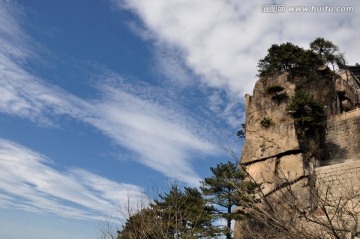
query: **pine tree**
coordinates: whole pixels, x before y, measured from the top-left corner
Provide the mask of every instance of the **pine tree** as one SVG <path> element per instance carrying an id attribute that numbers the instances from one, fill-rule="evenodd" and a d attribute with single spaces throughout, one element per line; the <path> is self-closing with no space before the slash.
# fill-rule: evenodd
<path id="1" fill-rule="evenodd" d="M 170 191 L 170 192 L 160 196 L 160 199 L 155 201 L 154 207 L 162 212 L 162 216 L 168 222 L 167 226 L 172 232 L 175 238 L 186 238 L 190 239 L 211 237 L 214 235 L 215 231 L 211 223 L 212 219 L 211 214 L 214 209 L 212 206 L 208 206 L 202 195 L 197 188 L 193 188 L 185 187 L 183 191 L 178 188 L 178 186 L 173 186 Z"/>
<path id="2" fill-rule="evenodd" d="M 245 177 L 244 173 L 240 169 L 238 165 L 229 161 L 225 164 L 221 163 L 216 166 L 210 168 L 213 174 L 211 177 L 206 178 L 202 183 L 201 189 L 204 195 L 206 195 L 209 203 L 216 205 L 216 212 L 217 213 L 213 214 L 214 218 L 221 218 L 226 220 L 226 226 L 223 231 L 227 239 L 231 239 L 231 224 L 232 220 L 239 219 L 241 215 L 238 213 L 233 211 L 234 208 L 239 205 L 240 201 L 239 192 L 239 188 L 243 188 L 242 181 Z"/>
<path id="3" fill-rule="evenodd" d="M 334 56 L 336 52 L 337 50 L 338 52 L 338 47 L 330 41 L 326 40 L 323 38 L 317 38 L 312 42 L 310 44 L 310 49 L 316 53 L 321 56 L 321 57 L 326 63 L 329 59 L 327 58 Z"/>
<path id="4" fill-rule="evenodd" d="M 214 238 L 217 233 L 216 229 L 212 224 L 212 214 L 215 209 L 211 206 L 209 206 L 197 188 L 190 188 L 186 187 L 182 190 L 176 185 L 171 187 L 169 192 L 159 195 L 159 198 L 152 203 L 149 208 L 144 209 L 138 213 L 130 217 L 123 228 L 118 234 L 118 239 L 154 239 L 152 238 L 181 239 Z"/>
<path id="5" fill-rule="evenodd" d="M 287 107 L 287 110 L 292 112 L 296 124 L 302 132 L 304 137 L 309 137 L 319 129 L 323 128 L 326 117 L 323 104 L 303 89 L 298 89 L 293 97 Z"/>
<path id="6" fill-rule="evenodd" d="M 320 55 L 319 55 L 312 50 L 306 50 L 300 47 L 289 42 L 278 45 L 279 44 L 273 44 L 268 50 L 268 54 L 264 58 L 259 60 L 258 67 L 258 71 L 261 76 L 278 72 L 282 72 L 286 71 L 294 75 L 302 76 L 309 75 L 309 70 L 311 74 L 320 66 L 324 63 L 323 62 Z"/>
<path id="7" fill-rule="evenodd" d="M 118 231 L 118 239 L 150 239 L 167 238 L 163 236 L 167 233 L 164 229 L 161 219 L 157 216 L 157 212 L 154 209 L 150 208 L 144 208 L 139 212 L 131 216 L 126 222 L 121 231 Z"/>

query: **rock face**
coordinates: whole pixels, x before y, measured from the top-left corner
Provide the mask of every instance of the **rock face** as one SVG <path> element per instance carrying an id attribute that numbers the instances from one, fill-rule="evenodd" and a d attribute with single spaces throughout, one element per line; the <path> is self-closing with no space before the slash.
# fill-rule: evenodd
<path id="1" fill-rule="evenodd" d="M 293 186 L 300 190 L 307 185 L 307 180 L 304 176 L 308 173 L 304 164 L 303 156 L 296 132 L 294 120 L 292 116 L 287 110 L 287 106 L 291 98 L 295 93 L 296 83 L 290 81 L 288 73 L 283 73 L 267 77 L 263 77 L 258 80 L 254 88 L 252 96 L 248 95 L 245 96 L 246 100 L 246 129 L 245 140 L 241 160 L 241 164 L 252 178 L 254 180 L 261 185 L 262 192 L 266 195 L 271 195 L 281 183 L 281 179 L 285 176 L 289 180 L 298 182 Z M 247 238 L 241 233 L 243 224 L 235 222 L 235 239 Z M 268 88 L 277 86 L 281 86 L 284 89 L 275 95 L 269 94 Z"/>
<path id="2" fill-rule="evenodd" d="M 299 148 L 297 141 L 292 118 L 286 112 L 286 106 L 289 98 L 294 95 L 295 85 L 287 81 L 287 73 L 273 78 L 264 78 L 258 81 L 255 86 L 253 96 L 246 95 L 246 139 L 241 163 L 246 163 L 273 156 L 289 150 L 295 150 Z M 266 94 L 266 88 L 278 85 L 280 85 L 284 87 L 283 95 L 287 95 L 279 102 L 273 99 L 273 95 Z M 261 121 L 267 118 L 271 119 L 270 126 L 266 127 L 261 124 Z"/>
<path id="3" fill-rule="evenodd" d="M 349 111 L 359 106 L 360 92 L 360 83 L 358 78 L 359 76 L 360 67 L 358 66 L 356 67 L 349 67 L 349 70 L 342 70 L 338 72 L 338 76 L 335 83 L 336 90 L 338 97 L 338 110 L 337 114 L 344 112 Z"/>
<path id="4" fill-rule="evenodd" d="M 326 160 L 319 162 L 318 166 L 325 166 L 337 164 L 342 163 L 346 161 L 354 161 L 360 159 L 360 109 L 358 108 L 355 110 L 349 111 L 339 115 L 337 115 L 328 120 L 327 124 L 326 145 L 325 143 L 326 151 L 327 155 Z"/>
<path id="5" fill-rule="evenodd" d="M 360 84 L 356 74 L 348 70 L 342 70 L 335 74 L 327 68 L 319 70 L 319 79 L 316 81 L 309 81 L 302 79 L 290 79 L 289 74 L 285 72 L 261 78 L 256 82 L 252 96 L 246 94 L 246 133 L 245 142 L 241 159 L 241 163 L 255 180 L 262 183 L 262 188 L 265 193 L 270 193 L 279 183 L 275 181 L 281 176 L 286 176 L 288 180 L 294 180 L 308 175 L 309 167 L 308 163 L 304 163 L 304 150 L 300 144 L 291 112 L 287 111 L 287 106 L 290 100 L 294 96 L 296 87 L 300 87 L 306 90 L 325 105 L 325 110 L 328 118 L 355 109 L 359 106 L 360 98 Z M 268 93 L 270 88 L 275 86 L 280 86 L 284 89 L 275 93 Z M 359 67 L 354 67 L 349 69 L 360 70 Z M 322 164 L 319 162 L 315 162 L 317 166 Z"/>
<path id="6" fill-rule="evenodd" d="M 274 76 L 261 78 L 256 84 L 254 89 L 253 96 L 246 95 L 246 137 L 241 160 L 242 165 L 246 166 L 247 170 L 256 181 L 262 183 L 262 188 L 265 193 L 271 192 L 276 186 L 276 174 L 281 171 L 293 179 L 303 176 L 306 172 L 302 164 L 302 156 L 299 143 L 297 137 L 293 117 L 285 110 L 290 99 L 294 94 L 296 85 L 288 80 L 288 74 L 284 73 Z M 276 86 L 281 86 L 285 89 L 277 94 L 282 96 L 277 100 L 275 94 L 267 94 L 267 89 Z M 263 125 L 265 120 L 270 121 L 269 125 Z"/>
<path id="7" fill-rule="evenodd" d="M 241 164 L 252 178 L 260 185 L 264 196 L 269 197 L 278 190 L 283 181 L 294 182 L 292 186 L 294 190 L 303 201 L 311 202 L 308 187 L 315 178 L 315 168 L 335 163 L 344 162 L 350 156 L 357 159 L 360 154 L 359 142 L 360 138 L 360 110 L 351 114 L 356 115 L 356 119 L 347 117 L 345 122 L 337 117 L 345 112 L 354 111 L 360 104 L 360 67 L 342 69 L 336 74 L 327 68 L 318 71 L 319 81 L 300 81 L 296 79 L 290 79 L 289 74 L 285 72 L 261 78 L 257 81 L 252 96 L 246 94 L 246 129 L 245 140 L 241 160 Z M 298 87 L 306 90 L 325 105 L 325 111 L 329 120 L 327 122 L 329 129 L 326 141 L 323 145 L 323 150 L 330 152 L 320 160 L 319 159 L 309 160 L 297 134 L 295 123 L 291 113 L 287 111 L 287 106 Z M 280 86 L 284 89 L 275 93 L 269 93 L 268 88 Z M 355 137 L 357 141 L 353 146 L 349 146 L 346 137 Z M 235 226 L 235 239 L 242 238 L 239 231 L 239 227 Z M 350 133 L 348 129 L 355 129 L 356 133 Z M 340 126 L 341 134 L 336 133 Z M 335 143 L 339 148 L 334 147 Z"/>

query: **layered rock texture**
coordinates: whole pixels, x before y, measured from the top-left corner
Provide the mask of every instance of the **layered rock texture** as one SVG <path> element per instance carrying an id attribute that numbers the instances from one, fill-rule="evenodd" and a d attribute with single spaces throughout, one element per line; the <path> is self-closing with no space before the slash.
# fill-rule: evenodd
<path id="1" fill-rule="evenodd" d="M 293 78 L 286 72 L 260 78 L 256 83 L 252 96 L 246 94 L 246 127 L 245 142 L 241 159 L 241 164 L 255 181 L 260 184 L 263 194 L 268 198 L 278 190 L 281 190 L 281 186 L 285 181 L 292 186 L 294 191 L 305 201 L 311 201 L 308 189 L 311 185 L 311 180 L 315 180 L 316 176 L 320 178 L 330 180 L 331 176 L 340 174 L 336 169 L 347 170 L 354 166 L 350 161 L 360 160 L 360 109 L 356 110 L 360 104 L 360 66 L 347 66 L 335 73 L 326 67 L 318 70 L 318 78 L 315 82 L 308 79 Z M 323 103 L 327 118 L 324 136 L 319 144 L 321 156 L 315 157 L 310 157 L 304 146 L 304 139 L 300 139 L 294 118 L 287 108 L 291 99 L 299 88 L 303 89 Z M 283 89 L 271 94 L 268 89 L 280 85 Z M 350 169 L 355 172 L 355 177 L 360 183 L 360 168 L 356 166 L 359 170 Z"/>
<path id="2" fill-rule="evenodd" d="M 265 194 L 269 193 L 276 188 L 276 173 L 279 172 L 279 168 L 284 168 L 289 177 L 293 179 L 298 178 L 304 175 L 304 170 L 302 164 L 302 156 L 299 143 L 297 137 L 293 118 L 286 111 L 287 104 L 289 100 L 295 93 L 295 84 L 289 81 L 287 72 L 274 76 L 261 78 L 255 85 L 253 96 L 246 95 L 246 135 L 241 162 L 255 181 L 262 183 L 262 188 Z M 273 96 L 266 93 L 266 88 L 279 85 L 284 88 L 282 95 L 287 95 L 280 100 L 276 100 Z M 267 127 L 263 122 L 267 120 L 270 121 Z"/>
<path id="3" fill-rule="evenodd" d="M 347 113 L 346 120 L 344 114 L 358 108 L 360 100 L 360 84 L 356 74 L 349 70 L 342 69 L 336 74 L 326 68 L 319 70 L 320 77 L 317 82 L 310 82 L 305 79 L 290 79 L 288 72 L 260 78 L 256 84 L 252 96 L 246 94 L 246 131 L 245 142 L 241 159 L 241 163 L 255 180 L 261 182 L 265 193 L 270 193 L 276 186 L 275 177 L 281 174 L 291 180 L 296 180 L 307 175 L 308 168 L 304 161 L 304 150 L 298 138 L 294 120 L 287 107 L 297 88 L 303 88 L 324 104 L 325 111 L 328 117 L 327 138 L 325 149 L 328 153 L 314 167 L 321 166 L 344 161 L 350 157 L 357 157 L 360 150 L 359 143 L 348 146 L 346 138 L 360 139 L 360 122 L 357 117 L 357 113 Z M 275 86 L 281 86 L 284 90 L 271 94 L 266 90 Z M 352 67 L 353 72 L 360 69 L 360 67 Z"/>

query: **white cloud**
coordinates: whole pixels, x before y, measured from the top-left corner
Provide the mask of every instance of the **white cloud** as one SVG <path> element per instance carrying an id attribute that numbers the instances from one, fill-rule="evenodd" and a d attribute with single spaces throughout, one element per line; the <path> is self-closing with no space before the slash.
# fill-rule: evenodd
<path id="1" fill-rule="evenodd" d="M 183 81 L 187 78 L 182 74 L 181 66 L 186 66 L 207 86 L 226 94 L 216 102 L 214 96 L 210 95 L 209 108 L 217 110 L 213 112 L 226 120 L 228 124 L 238 128 L 244 115 L 239 109 L 245 93 L 251 94 L 256 80 L 258 60 L 264 57 L 267 53 L 267 49 L 274 43 L 292 42 L 306 48 L 312 40 L 318 37 L 323 37 L 332 41 L 339 46 L 341 51 L 346 53 L 349 64 L 354 64 L 359 61 L 360 49 L 356 44 L 360 39 L 360 32 L 356 30 L 360 23 L 360 5 L 359 1 L 346 2 L 326 1 L 328 0 L 306 2 L 299 0 L 263 2 L 256 1 L 218 0 L 191 0 L 187 1 L 179 0 L 111 0 L 119 9 L 135 13 L 141 21 L 140 26 L 136 28 L 139 36 L 145 36 L 145 40 L 150 40 L 157 49 L 155 52 L 163 52 L 155 55 L 159 62 L 158 67 L 168 78 L 179 82 L 179 87 L 188 87 Z M 261 11 L 263 4 L 273 4 L 275 3 L 289 6 L 327 6 L 331 5 L 342 6 L 352 5 L 356 11 L 347 13 L 295 13 L 287 11 L 283 13 L 265 13 Z M 173 77 L 172 73 L 179 73 L 180 77 Z M 178 60 L 178 65 L 170 63 Z"/>
<path id="2" fill-rule="evenodd" d="M 0 93 L 0 112 L 10 114 L 14 114 L 21 117 L 26 118 L 44 125 L 49 125 L 53 124 L 47 116 L 53 114 L 65 114 L 70 112 L 75 115 L 75 108 L 87 108 L 86 102 L 82 101 L 78 98 L 69 94 L 57 87 L 47 85 L 43 82 L 25 70 L 23 66 L 27 60 L 31 60 L 34 55 L 29 46 L 29 37 L 23 33 L 20 23 L 22 14 L 22 8 L 14 2 L 3 0 L 0 3 L 0 23 L 7 23 L 5 24 L 0 24 Z"/>
<path id="3" fill-rule="evenodd" d="M 47 85 L 32 75 L 25 71 L 22 67 L 6 57 L 0 53 L 0 93 L 2 96 L 0 100 L 0 112 L 10 114 L 14 114 L 21 117 L 29 119 L 42 125 L 50 125 L 54 122 L 50 121 L 48 117 L 55 114 L 60 115 L 68 114 L 70 113 L 76 117 L 78 112 L 77 109 L 85 109 L 90 108 L 88 104 L 77 97 L 71 95 L 59 88 Z"/>
<path id="4" fill-rule="evenodd" d="M 191 122 L 192 119 L 180 114 L 174 109 L 168 108 L 162 104 L 148 100 L 142 98 L 123 91 L 119 88 L 115 88 L 104 86 L 103 89 L 104 95 L 104 99 L 100 100 L 94 104 L 97 114 L 95 117 L 90 117 L 83 120 L 98 128 L 106 135 L 108 135 L 121 145 L 137 153 L 139 162 L 160 172 L 171 178 L 175 177 L 182 181 L 192 184 L 197 184 L 200 179 L 192 168 L 191 163 L 191 159 L 196 154 L 212 154 L 216 153 L 216 147 L 208 141 L 193 132 L 197 130 L 201 131 L 201 127 Z"/>
<path id="5" fill-rule="evenodd" d="M 16 143 L 4 139 L 0 139 L 0 179 L 1 183 L 0 188 L 1 195 L 0 200 L 0 206 L 5 207 L 17 208 L 29 211 L 45 213 L 53 213 L 61 216 L 80 219 L 103 220 L 103 215 L 113 209 L 120 204 L 126 204 L 128 199 L 136 201 L 142 198 L 143 189 L 133 185 L 118 183 L 81 169 L 73 169 L 66 171 L 59 171 L 50 166 L 51 162 L 44 156 Z"/>
<path id="6" fill-rule="evenodd" d="M 3 96 L 0 100 L 0 111 L 29 119 L 41 124 L 50 125 L 54 123 L 51 118 L 58 115 L 67 115 L 94 126 L 113 139 L 120 145 L 136 153 L 137 161 L 170 177 L 177 177 L 192 184 L 199 179 L 190 164 L 190 153 L 198 153 L 213 154 L 215 149 L 213 145 L 192 132 L 194 126 L 190 125 L 191 118 L 187 118 L 176 111 L 150 99 L 144 99 L 131 93 L 124 92 L 120 87 L 115 90 L 110 86 L 102 85 L 103 98 L 91 101 L 86 101 L 68 93 L 60 88 L 48 85 L 28 73 L 19 66 L 9 68 L 14 62 L 6 62 L 3 66 L 7 68 L 0 82 L 0 90 Z M 156 92 L 149 92 L 149 97 L 153 99 Z M 162 100 L 157 96 L 157 101 Z M 136 94 L 142 93 L 137 90 Z"/>
<path id="7" fill-rule="evenodd" d="M 99 81 L 106 82 L 100 86 L 102 93 L 102 98 L 91 100 L 84 100 L 60 88 L 46 83 L 41 79 L 26 71 L 22 63 L 32 54 L 18 20 L 15 14 L 9 10 L 11 5 L 8 1 L 1 1 L 1 5 L 6 14 L 0 16 L 0 22 L 9 19 L 14 26 L 14 30 L 7 25 L 0 25 L 0 32 L 7 32 L 0 35 L 1 41 L 7 42 L 9 47 L 0 49 L 0 108 L 0 112 L 10 114 L 29 119 L 41 125 L 50 126 L 58 123 L 52 118 L 65 115 L 89 124 L 97 128 L 107 136 L 115 140 L 119 145 L 132 151 L 137 161 L 170 177 L 175 177 L 192 184 L 197 183 L 199 179 L 191 164 L 190 153 L 214 154 L 215 146 L 210 143 L 199 134 L 192 131 L 201 131 L 201 127 L 190 117 L 183 116 L 176 108 L 177 104 L 172 104 L 170 108 L 165 104 L 172 99 L 159 95 L 160 89 L 142 86 L 135 89 L 131 84 L 125 85 L 122 78 L 112 73 L 103 75 Z M 29 54 L 24 56 L 16 54 L 19 46 L 11 42 L 19 43 Z M 114 91 L 114 85 L 118 85 Z"/>
<path id="8" fill-rule="evenodd" d="M 185 87 L 194 87 L 196 82 L 192 73 L 186 66 L 181 54 L 179 54 L 176 50 L 172 49 L 159 49 L 155 54 L 154 58 L 159 75 L 161 75 L 168 80 L 164 82 L 168 82 L 175 86 L 174 87 L 173 90 L 181 89 Z"/>
<path id="9" fill-rule="evenodd" d="M 199 180 L 190 163 L 190 153 L 215 154 L 215 146 L 192 132 L 192 130 L 201 130 L 201 126 L 191 125 L 192 118 L 188 118 L 152 99 L 144 99 L 131 93 L 125 92 L 120 87 L 114 90 L 113 86 L 102 85 L 103 98 L 91 101 L 85 101 L 59 88 L 47 84 L 29 74 L 20 67 L 10 68 L 11 61 L 3 65 L 7 68 L 0 83 L 0 91 L 3 96 L 0 100 L 0 111 L 29 119 L 42 125 L 54 125 L 53 116 L 67 115 L 96 127 L 107 136 L 112 138 L 120 145 L 134 152 L 137 161 L 164 174 L 169 177 L 176 177 L 191 184 Z M 154 98 L 155 91 L 150 93 L 149 98 Z M 157 94 L 157 101 L 161 100 Z M 137 90 L 136 94 L 142 93 Z"/>
<path id="10" fill-rule="evenodd" d="M 261 13 L 261 7 L 265 4 L 272 4 L 272 2 L 247 1 L 199 0 L 188 1 L 178 0 L 169 1 L 165 0 L 112 0 L 119 8 L 133 11 L 139 16 L 145 27 L 145 31 L 152 33 L 146 35 L 155 41 L 155 47 L 165 45 L 167 49 L 175 49 L 180 52 L 188 67 L 197 74 L 204 76 L 202 80 L 212 87 L 224 89 L 231 94 L 240 94 L 241 100 L 243 93 L 251 93 L 255 80 L 257 61 L 266 54 L 266 50 L 272 44 L 290 41 L 305 47 L 318 36 L 324 37 L 339 45 L 342 51 L 346 52 L 350 63 L 355 63 L 360 52 L 357 43 L 360 37 L 360 33 L 356 29 L 360 22 L 360 5 L 358 1 L 346 2 L 312 1 L 306 2 L 298 0 L 294 1 L 278 2 L 287 6 L 294 6 L 314 5 L 318 6 L 331 5 L 352 5 L 356 10 L 352 13 L 293 13 L 289 12 L 281 13 Z"/>
<path id="11" fill-rule="evenodd" d="M 19 22 L 24 15 L 23 10 L 20 5 L 12 1 L 8 0 L 1 0 L 0 3 L 1 8 L 0 9 L 0 50 L 2 53 L 7 52 L 6 56 L 10 58 L 15 58 L 18 60 L 23 60 L 31 55 L 31 52 L 27 49 L 26 44 L 23 40 L 28 37 L 22 32 L 21 25 L 20 27 Z"/>

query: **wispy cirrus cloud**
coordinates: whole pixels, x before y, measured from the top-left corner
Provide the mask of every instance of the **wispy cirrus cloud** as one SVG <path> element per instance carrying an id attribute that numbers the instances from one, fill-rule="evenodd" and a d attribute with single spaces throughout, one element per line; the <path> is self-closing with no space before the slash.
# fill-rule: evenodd
<path id="1" fill-rule="evenodd" d="M 151 100 L 146 100 L 129 92 L 125 92 L 118 88 L 114 88 L 109 86 L 103 86 L 102 91 L 105 97 L 93 103 L 97 113 L 94 117 L 88 117 L 84 120 L 99 129 L 106 135 L 110 136 L 120 145 L 137 153 L 139 162 L 158 171 L 171 178 L 175 177 L 179 180 L 192 184 L 198 184 L 200 179 L 192 168 L 191 163 L 192 158 L 197 154 L 209 155 L 216 154 L 218 149 L 215 145 L 205 138 L 201 132 L 203 128 L 192 119 L 181 114 L 178 110 L 164 106 L 164 104 Z"/>
<path id="2" fill-rule="evenodd" d="M 173 102 L 171 98 L 161 93 L 163 89 L 147 86 L 136 87 L 132 84 L 125 82 L 122 77 L 114 73 L 99 75 L 99 82 L 106 82 L 99 84 L 100 96 L 90 100 L 83 99 L 72 94 L 59 87 L 46 83 L 40 78 L 28 72 L 24 66 L 28 56 L 19 56 L 13 53 L 18 49 L 16 44 L 10 42 L 20 42 L 31 56 L 31 49 L 27 43 L 25 35 L 21 30 L 21 26 L 14 13 L 9 12 L 0 16 L 0 18 L 10 18 L 14 25 L 14 32 L 5 25 L 0 27 L 0 32 L 9 32 L 0 36 L 1 41 L 9 42 L 9 48 L 0 48 L 0 95 L 0 112 L 13 115 L 32 120 L 40 125 L 50 126 L 58 123 L 54 118 L 64 116 L 71 117 L 76 120 L 90 125 L 98 129 L 105 135 L 113 139 L 118 145 L 131 151 L 136 161 L 164 174 L 169 177 L 173 177 L 191 184 L 197 184 L 200 179 L 192 166 L 192 154 L 212 155 L 217 153 L 217 147 L 209 141 L 205 135 L 203 126 L 193 118 L 185 115 L 179 110 L 180 105 Z M 4 10 L 9 9 L 7 0 L 1 2 Z"/>
<path id="3" fill-rule="evenodd" d="M 54 169 L 50 160 L 44 156 L 25 147 L 5 139 L 0 139 L 0 179 L 1 183 L 0 188 L 1 195 L 0 200 L 0 207 L 8 207 L 41 213 L 53 213 L 65 217 L 92 220 L 102 220 L 105 213 L 114 209 L 117 205 L 126 204 L 128 199 L 140 201 L 143 196 L 143 189 L 134 185 L 119 183 L 110 180 L 82 169 L 72 169 L 61 171 Z"/>
<path id="4" fill-rule="evenodd" d="M 4 60 L 4 58 L 11 58 L 20 61 L 24 60 L 32 54 L 27 47 L 25 39 L 27 39 L 27 35 L 24 34 L 19 23 L 24 16 L 23 10 L 21 6 L 15 2 L 7 0 L 1 0 L 0 3 L 1 8 L 0 11 L 0 37 L 0 50 L 2 54 L 0 59 Z"/>
<path id="5" fill-rule="evenodd" d="M 41 125 L 50 125 L 58 123 L 52 120 L 53 116 L 65 115 L 88 124 L 97 128 L 105 135 L 115 140 L 119 145 L 132 151 L 137 161 L 170 177 L 174 177 L 192 184 L 197 183 L 200 179 L 192 168 L 190 154 L 195 153 L 212 154 L 216 153 L 216 147 L 211 142 L 192 132 L 194 130 L 202 130 L 200 125 L 190 125 L 191 120 L 175 111 L 170 109 L 158 102 L 139 97 L 130 92 L 126 92 L 119 88 L 115 90 L 111 85 L 101 85 L 102 98 L 95 100 L 87 101 L 73 95 L 59 88 L 46 84 L 28 73 L 21 68 L 10 68 L 10 73 L 0 82 L 1 92 L 3 96 L 0 100 L 0 112 L 27 118 Z"/>
<path id="6" fill-rule="evenodd" d="M 0 112 L 10 114 L 14 114 L 20 117 L 29 119 L 43 125 L 50 125 L 54 123 L 49 120 L 48 115 L 55 114 L 59 115 L 71 112 L 76 115 L 76 108 L 87 108 L 86 102 L 66 92 L 58 87 L 48 85 L 32 74 L 25 69 L 26 62 L 33 59 L 36 54 L 32 51 L 30 46 L 31 40 L 22 30 L 21 23 L 25 14 L 20 5 L 13 1 L 2 0 L 0 3 L 0 22 L 5 24 L 0 24 L 0 93 L 1 97 L 0 102 Z"/>
<path id="7" fill-rule="evenodd" d="M 28 73 L 21 68 L 12 68 L 11 76 L 4 77 L 0 84 L 3 97 L 0 100 L 1 112 L 27 118 L 42 125 L 51 125 L 55 123 L 52 119 L 54 116 L 65 115 L 96 127 L 107 136 L 115 140 L 119 145 L 132 151 L 139 162 L 170 177 L 174 177 L 192 184 L 200 180 L 192 168 L 190 154 L 195 153 L 212 154 L 216 153 L 216 146 L 206 139 L 192 132 L 194 130 L 201 130 L 201 125 L 189 125 L 192 120 L 157 102 L 139 97 L 130 92 L 126 92 L 119 88 L 115 89 L 109 85 L 101 85 L 102 98 L 95 100 L 87 101 L 68 93 L 60 88 L 48 85 Z"/>

